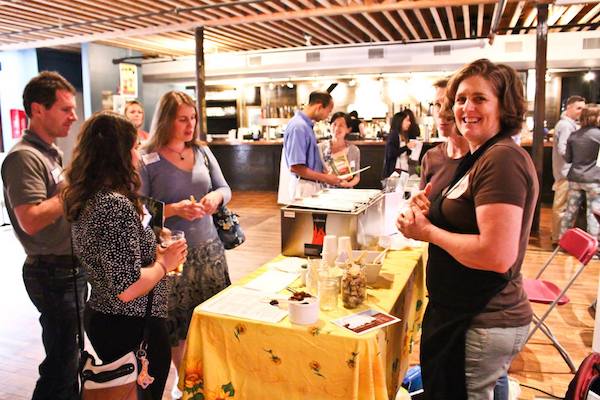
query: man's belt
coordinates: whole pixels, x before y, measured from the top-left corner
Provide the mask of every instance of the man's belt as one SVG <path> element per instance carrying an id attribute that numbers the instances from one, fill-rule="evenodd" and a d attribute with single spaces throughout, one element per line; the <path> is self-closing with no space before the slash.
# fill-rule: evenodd
<path id="1" fill-rule="evenodd" d="M 41 263 L 53 265 L 58 266 L 66 266 L 71 267 L 74 258 L 70 255 L 55 255 L 49 254 L 51 255 L 28 255 L 25 262 L 27 264 L 32 264 L 40 262 Z"/>

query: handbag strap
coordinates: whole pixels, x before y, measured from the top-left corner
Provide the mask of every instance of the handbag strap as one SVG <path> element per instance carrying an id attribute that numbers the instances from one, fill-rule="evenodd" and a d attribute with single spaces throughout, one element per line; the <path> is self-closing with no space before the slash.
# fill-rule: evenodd
<path id="1" fill-rule="evenodd" d="M 206 166 L 209 176 L 209 188 L 208 192 L 211 192 L 213 187 L 212 182 L 212 176 L 210 172 L 209 160 L 207 155 L 205 151 L 202 147 L 202 145 L 199 145 L 198 148 L 201 153 L 202 153 L 204 164 Z"/>
<path id="2" fill-rule="evenodd" d="M 146 348 L 149 340 L 150 329 L 150 325 L 151 311 L 153 302 L 154 292 L 154 288 L 147 294 L 147 302 L 144 320 L 143 341 L 139 348 Z"/>
<path id="3" fill-rule="evenodd" d="M 80 308 L 78 292 L 77 281 L 77 270 L 78 260 L 74 253 L 73 238 L 71 234 L 70 240 L 72 265 L 73 290 L 74 289 L 75 302 L 77 319 L 77 340 L 80 352 L 84 352 L 84 343 L 83 336 L 82 323 L 80 313 Z"/>
<path id="4" fill-rule="evenodd" d="M 77 266 L 79 263 L 74 251 L 73 238 L 71 234 L 71 247 L 72 269 L 73 286 L 74 290 L 77 321 L 77 340 L 80 351 L 82 354 L 84 351 L 84 343 L 81 317 L 80 314 L 80 308 L 77 283 Z M 150 322 L 154 293 L 154 288 L 147 294 L 147 302 L 144 319 L 143 341 L 140 347 L 146 348 L 148 342 L 150 330 Z"/>

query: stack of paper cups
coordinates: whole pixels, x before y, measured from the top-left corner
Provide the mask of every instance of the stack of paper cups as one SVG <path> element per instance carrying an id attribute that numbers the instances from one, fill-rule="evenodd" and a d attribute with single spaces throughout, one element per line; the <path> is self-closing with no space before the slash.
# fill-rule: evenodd
<path id="1" fill-rule="evenodd" d="M 334 235 L 326 235 L 323 241 L 322 258 L 328 266 L 333 266 L 335 262 L 337 255 L 337 237 Z"/>
<path id="2" fill-rule="evenodd" d="M 338 238 L 338 257 L 344 253 L 345 253 L 348 258 L 348 259 L 352 259 L 352 247 L 351 238 L 347 236 L 343 236 Z"/>

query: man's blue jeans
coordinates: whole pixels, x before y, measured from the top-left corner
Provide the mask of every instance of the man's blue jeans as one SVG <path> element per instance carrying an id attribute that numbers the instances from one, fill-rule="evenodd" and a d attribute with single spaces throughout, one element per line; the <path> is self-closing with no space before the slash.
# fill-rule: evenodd
<path id="1" fill-rule="evenodd" d="M 505 373 L 497 380 L 494 389 L 494 400 L 509 400 L 509 384 L 508 375 Z"/>
<path id="2" fill-rule="evenodd" d="M 32 399 L 74 400 L 79 398 L 77 374 L 79 358 L 79 351 L 76 338 L 77 332 L 77 319 L 75 303 L 75 290 L 72 275 L 72 268 L 69 255 L 60 260 L 53 258 L 45 260 L 43 255 L 35 257 L 28 257 L 23 267 L 23 278 L 28 295 L 40 313 L 39 319 L 42 329 L 42 339 L 45 350 L 46 357 L 39 366 L 39 377 L 33 394 Z M 83 310 L 87 290 L 85 274 L 78 269 L 77 274 L 77 292 L 79 299 L 81 320 L 83 320 Z"/>

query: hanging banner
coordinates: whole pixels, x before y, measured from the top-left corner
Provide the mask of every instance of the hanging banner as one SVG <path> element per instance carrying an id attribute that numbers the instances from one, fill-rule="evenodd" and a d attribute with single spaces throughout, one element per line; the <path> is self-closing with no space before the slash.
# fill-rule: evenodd
<path id="1" fill-rule="evenodd" d="M 138 87 L 137 70 L 137 66 L 132 64 L 121 63 L 119 64 L 120 82 L 119 89 L 120 87 L 120 94 L 124 96 L 138 97 Z"/>
<path id="2" fill-rule="evenodd" d="M 27 120 L 25 111 L 17 109 L 10 109 L 11 129 L 11 134 L 13 139 L 18 139 L 22 137 L 24 131 L 27 127 Z"/>

